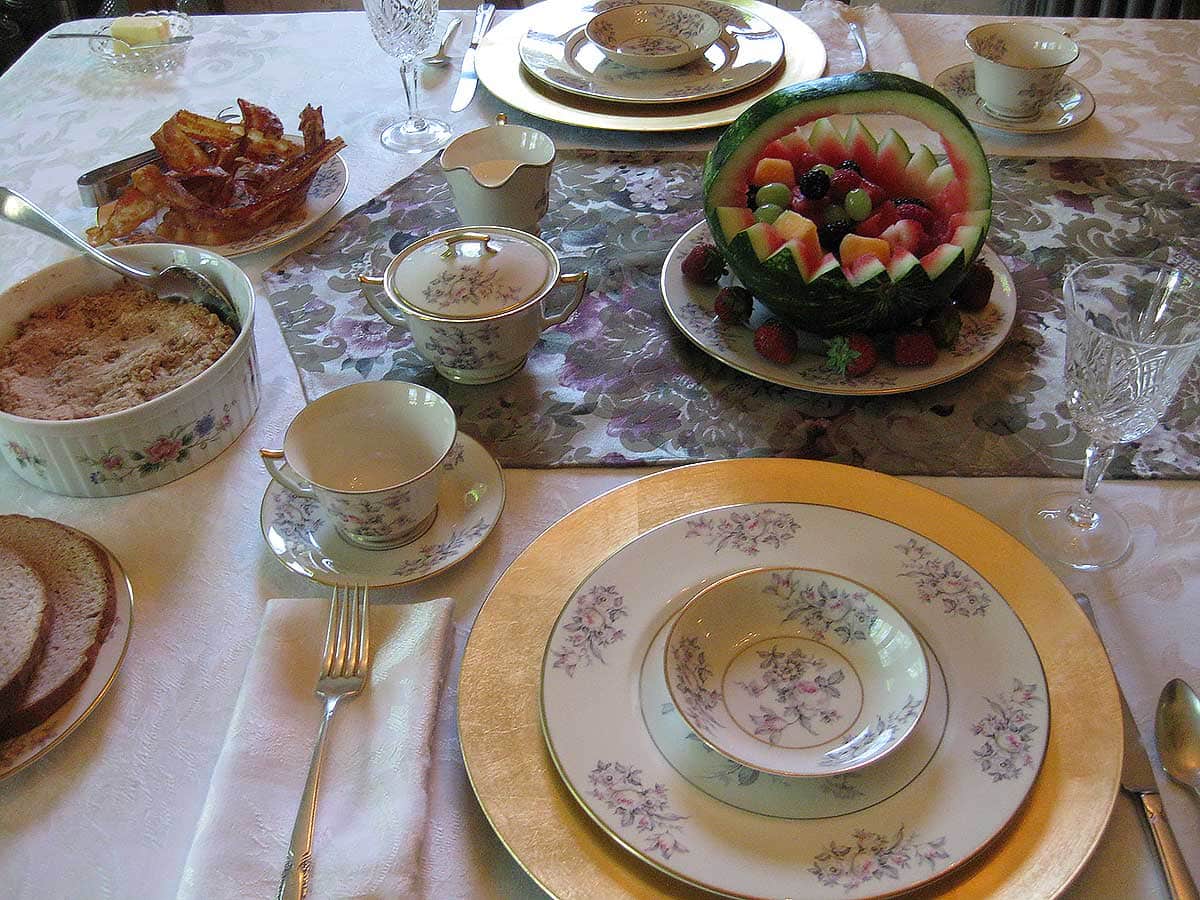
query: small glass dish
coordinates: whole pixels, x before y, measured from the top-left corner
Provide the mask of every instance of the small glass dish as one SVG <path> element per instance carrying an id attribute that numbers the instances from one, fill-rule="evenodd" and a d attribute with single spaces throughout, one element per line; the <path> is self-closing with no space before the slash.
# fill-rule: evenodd
<path id="1" fill-rule="evenodd" d="M 166 46 L 142 48 L 130 47 L 124 52 L 118 52 L 117 48 L 123 46 L 113 41 L 99 39 L 111 37 L 109 30 L 111 23 L 107 23 L 96 31 L 97 38 L 87 41 L 93 54 L 119 70 L 135 74 L 159 74 L 178 68 L 186 54 L 191 42 L 186 42 Z M 160 16 L 167 19 L 171 37 L 191 36 L 193 27 L 189 14 L 168 10 L 137 12 L 134 17 Z"/>
<path id="2" fill-rule="evenodd" d="M 722 26 L 716 19 L 706 13 L 690 7 L 658 3 L 649 3 L 617 7 L 598 14 L 589 21 L 585 29 L 586 36 L 610 60 L 630 68 L 650 70 L 664 70 L 684 66 L 700 58 L 721 35 Z"/>

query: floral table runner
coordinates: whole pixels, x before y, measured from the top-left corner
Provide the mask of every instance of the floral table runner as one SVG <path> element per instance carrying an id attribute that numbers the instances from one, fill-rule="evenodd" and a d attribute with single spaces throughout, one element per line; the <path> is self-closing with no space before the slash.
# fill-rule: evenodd
<path id="1" fill-rule="evenodd" d="M 701 217 L 701 154 L 574 150 L 560 152 L 553 174 L 550 211 L 543 221 L 543 235 L 559 254 L 565 272 L 588 269 L 590 292 L 570 321 L 545 333 L 522 372 L 491 386 L 462 386 L 445 381 L 418 355 L 406 328 L 386 325 L 368 307 L 357 274 L 382 271 L 393 254 L 417 238 L 459 224 L 436 159 L 342 220 L 330 232 L 264 274 L 268 295 L 310 399 L 353 381 L 384 378 L 418 382 L 435 388 L 453 404 L 462 429 L 486 443 L 505 466 L 538 467 L 677 463 L 742 456 L 798 456 L 859 465 L 891 474 L 982 476 L 1077 476 L 1086 442 L 1067 416 L 1062 370 L 1065 341 L 1060 282 L 1072 265 L 1097 256 L 1185 254 L 1200 229 L 1200 164 L 1155 161 L 993 158 L 995 218 L 988 240 L 1012 271 L 1018 294 L 1017 322 L 1004 346 L 987 364 L 953 382 L 905 395 L 871 398 L 828 397 L 782 388 L 729 369 L 692 346 L 668 319 L 658 279 L 666 252 Z M 1200 478 L 1200 381 L 1194 369 L 1159 428 L 1119 452 L 1109 477 Z"/>

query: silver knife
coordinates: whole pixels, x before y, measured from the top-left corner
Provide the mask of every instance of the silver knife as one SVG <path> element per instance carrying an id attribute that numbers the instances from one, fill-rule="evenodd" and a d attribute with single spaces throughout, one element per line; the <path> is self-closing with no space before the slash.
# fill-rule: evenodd
<path id="1" fill-rule="evenodd" d="M 492 2 L 484 2 L 476 9 L 473 29 L 469 46 L 464 55 L 460 77 L 450 108 L 453 113 L 466 109 L 474 96 L 478 81 L 475 62 L 477 48 L 491 22 L 496 9 Z"/>
<path id="2" fill-rule="evenodd" d="M 1121 783 L 1123 790 L 1140 800 L 1142 812 L 1149 826 L 1173 900 L 1200 900 L 1200 896 L 1190 874 L 1166 816 L 1148 755 L 1140 739 L 1139 732 L 1119 681 L 1117 687 L 1123 715 L 1124 749 Z M 1099 638 L 1099 632 L 1089 598 L 1082 592 L 1074 595 Z"/>

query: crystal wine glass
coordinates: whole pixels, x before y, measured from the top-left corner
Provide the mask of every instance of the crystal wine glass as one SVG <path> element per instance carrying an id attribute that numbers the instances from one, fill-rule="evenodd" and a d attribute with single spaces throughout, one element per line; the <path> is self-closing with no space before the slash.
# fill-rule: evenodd
<path id="1" fill-rule="evenodd" d="M 1093 260 L 1074 269 L 1064 282 L 1067 340 L 1065 370 L 1070 415 L 1077 427 L 1089 436 L 1081 493 L 1052 493 L 1028 518 L 1025 526 L 1037 549 L 1045 555 L 1078 569 L 1095 570 L 1119 563 L 1131 549 L 1130 527 L 1116 510 L 1096 497 L 1096 491 L 1118 444 L 1138 439 L 1153 429 L 1176 394 L 1200 347 L 1200 296 L 1196 277 L 1175 266 L 1144 259 L 1109 258 Z"/>
<path id="2" fill-rule="evenodd" d="M 375 39 L 384 51 L 399 60 L 408 113 L 406 120 L 391 124 L 381 133 L 381 143 L 389 149 L 398 152 L 417 152 L 435 149 L 447 143 L 451 135 L 450 128 L 445 122 L 420 116 L 417 112 L 418 88 L 415 60 L 432 39 L 438 12 L 438 0 L 364 0 L 364 6 Z"/>

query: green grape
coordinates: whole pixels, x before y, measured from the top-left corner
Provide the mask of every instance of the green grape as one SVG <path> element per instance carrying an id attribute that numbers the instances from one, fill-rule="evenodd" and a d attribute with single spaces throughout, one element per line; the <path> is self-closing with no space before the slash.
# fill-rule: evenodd
<path id="1" fill-rule="evenodd" d="M 831 177 L 835 171 L 833 167 L 827 164 L 821 163 L 813 166 L 811 170 L 819 170 L 825 173 L 826 175 Z"/>
<path id="2" fill-rule="evenodd" d="M 785 183 L 774 182 L 759 187 L 756 196 L 756 201 L 760 206 L 765 204 L 778 206 L 782 209 L 789 206 L 791 199 L 791 190 Z"/>
<path id="3" fill-rule="evenodd" d="M 772 223 L 776 220 L 783 211 L 783 207 L 776 204 L 766 203 L 758 206 L 754 213 L 756 219 L 761 222 Z"/>
<path id="4" fill-rule="evenodd" d="M 824 223 L 829 224 L 844 223 L 849 221 L 846 211 L 840 206 L 834 204 L 825 208 L 824 213 Z"/>
<path id="5" fill-rule="evenodd" d="M 863 188 L 854 188 L 846 193 L 843 202 L 847 215 L 855 221 L 862 221 L 870 216 L 872 209 L 870 195 Z"/>

